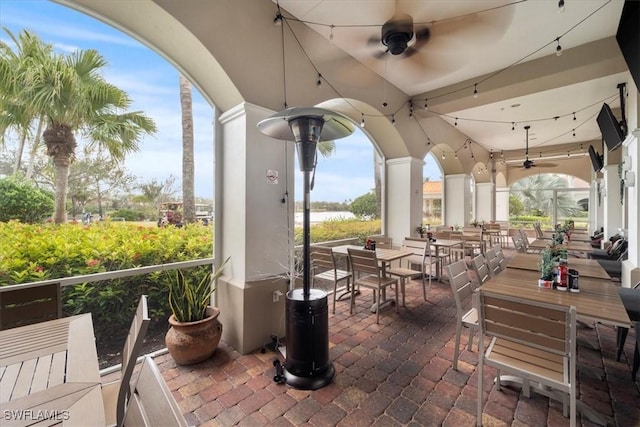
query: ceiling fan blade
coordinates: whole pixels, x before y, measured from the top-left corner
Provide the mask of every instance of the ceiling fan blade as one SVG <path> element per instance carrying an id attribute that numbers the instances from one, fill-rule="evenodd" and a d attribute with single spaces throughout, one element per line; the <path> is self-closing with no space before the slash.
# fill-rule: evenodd
<path id="1" fill-rule="evenodd" d="M 377 59 L 381 59 L 385 57 L 389 51 L 387 48 L 386 50 L 382 51 L 378 51 L 372 54 L 373 57 Z"/>
<path id="2" fill-rule="evenodd" d="M 558 165 L 555 163 L 536 163 L 535 165 L 539 167 L 555 167 Z"/>
<path id="3" fill-rule="evenodd" d="M 430 28 L 426 27 L 419 29 L 414 29 L 415 44 L 414 45 L 415 48 L 418 48 L 428 42 L 431 36 L 431 32 Z"/>
<path id="4" fill-rule="evenodd" d="M 380 36 L 372 36 L 367 40 L 367 44 L 370 45 L 380 45 L 382 42 L 382 40 Z"/>

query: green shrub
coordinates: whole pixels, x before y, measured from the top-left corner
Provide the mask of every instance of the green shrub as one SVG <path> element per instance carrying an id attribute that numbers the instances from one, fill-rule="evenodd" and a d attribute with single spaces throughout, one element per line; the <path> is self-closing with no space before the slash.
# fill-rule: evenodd
<path id="1" fill-rule="evenodd" d="M 0 180 L 0 221 L 7 222 L 5 221 L 16 220 L 26 223 L 33 223 L 42 221 L 53 212 L 54 204 L 53 195 L 35 187 L 31 181 L 28 181 L 21 177 L 7 177 Z"/>
<path id="2" fill-rule="evenodd" d="M 141 221 L 145 220 L 148 216 L 143 212 L 137 211 L 130 209 L 120 209 L 109 214 L 113 218 L 124 218 L 125 221 Z"/>
<path id="3" fill-rule="evenodd" d="M 0 223 L 0 285 L 5 285 L 88 274 L 211 257 L 212 239 L 211 228 L 197 226 L 181 228 L 170 227 L 164 228 L 139 226 L 122 222 L 101 222 L 86 226 L 78 224 L 51 224 L 29 225 L 12 221 L 7 223 Z M 87 283 L 63 288 L 63 310 L 66 315 L 91 312 L 97 336 L 115 330 L 127 331 L 133 311 L 141 294 L 148 294 L 150 315 L 157 319 L 168 317 L 168 277 L 163 271 L 120 279 Z M 189 268 L 190 274 L 200 275 L 210 267 Z"/>
<path id="4" fill-rule="evenodd" d="M 377 199 L 376 195 L 372 192 L 371 192 L 355 198 L 350 206 L 350 210 L 357 218 L 361 218 L 374 219 L 377 217 Z"/>
<path id="5" fill-rule="evenodd" d="M 310 231 L 311 243 L 316 243 L 358 237 L 362 244 L 367 236 L 370 235 L 380 234 L 381 230 L 381 223 L 380 219 L 368 221 L 359 219 L 342 219 L 338 220 L 329 220 L 311 226 Z M 303 244 L 302 227 L 295 227 L 295 242 L 297 246 Z"/>

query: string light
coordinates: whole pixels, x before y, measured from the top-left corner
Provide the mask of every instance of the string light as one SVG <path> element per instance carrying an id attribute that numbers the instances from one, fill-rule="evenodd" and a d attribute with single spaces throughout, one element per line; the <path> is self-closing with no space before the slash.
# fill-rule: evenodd
<path id="1" fill-rule="evenodd" d="M 333 31 L 335 27 L 336 26 L 332 24 L 330 27 L 330 31 L 329 38 L 330 41 L 333 41 L 334 35 L 333 36 Z"/>
<path id="2" fill-rule="evenodd" d="M 572 131 L 573 131 L 573 137 L 575 138 L 576 137 L 576 133 L 574 128 Z"/>
<path id="3" fill-rule="evenodd" d="M 395 120 L 395 116 L 393 115 L 392 114 L 392 119 L 391 121 L 394 126 L 395 126 L 396 122 Z"/>
<path id="4" fill-rule="evenodd" d="M 360 125 L 363 129 L 365 126 L 365 120 L 364 115 L 365 114 L 361 113 L 361 121 Z"/>
<path id="5" fill-rule="evenodd" d="M 273 21 L 274 25 L 277 26 L 281 26 L 282 24 L 283 17 L 280 12 L 277 12 L 277 13 Z"/>
<path id="6" fill-rule="evenodd" d="M 428 107 L 428 99 L 425 99 L 424 108 L 427 109 Z"/>
<path id="7" fill-rule="evenodd" d="M 567 152 L 567 157 L 570 158 L 570 151 Z"/>
<path id="8" fill-rule="evenodd" d="M 512 122 L 512 126 L 511 130 L 514 131 L 515 129 L 515 122 Z"/>
<path id="9" fill-rule="evenodd" d="M 556 38 L 557 45 L 556 50 L 556 54 L 557 56 L 561 56 L 562 54 L 562 48 L 559 42 L 560 38 L 559 36 L 558 38 Z"/>
<path id="10" fill-rule="evenodd" d="M 563 0 L 559 0 L 558 5 L 558 11 L 559 13 L 563 13 L 565 10 L 565 1 Z"/>
<path id="11" fill-rule="evenodd" d="M 478 83 L 474 84 L 474 91 L 473 95 L 475 99 L 476 98 L 478 97 L 477 84 Z"/>
<path id="12" fill-rule="evenodd" d="M 573 121 L 576 121 L 577 120 L 576 115 L 575 111 L 574 113 L 573 111 Z"/>
<path id="13" fill-rule="evenodd" d="M 413 106 L 412 101 L 409 101 L 409 117 L 413 117 Z"/>
<path id="14" fill-rule="evenodd" d="M 443 160 L 446 158 L 444 150 L 442 152 L 442 156 L 441 156 Z"/>
<path id="15" fill-rule="evenodd" d="M 318 74 L 317 83 L 316 83 L 318 87 L 321 87 L 322 83 L 322 76 L 319 72 Z"/>
<path id="16" fill-rule="evenodd" d="M 457 120 L 458 120 L 457 116 L 455 119 L 455 126 L 459 125 L 458 124 Z"/>
<path id="17" fill-rule="evenodd" d="M 455 152 L 454 153 L 454 158 L 457 159 L 458 159 L 457 151 Z"/>

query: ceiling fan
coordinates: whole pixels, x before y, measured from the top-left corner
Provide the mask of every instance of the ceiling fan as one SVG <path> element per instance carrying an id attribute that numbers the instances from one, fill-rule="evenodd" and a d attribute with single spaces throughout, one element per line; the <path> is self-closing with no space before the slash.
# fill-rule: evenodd
<path id="1" fill-rule="evenodd" d="M 522 166 L 518 166 L 514 165 L 510 167 L 520 167 L 525 169 L 529 169 L 533 167 L 554 167 L 557 165 L 554 163 L 534 163 L 534 161 L 529 159 L 528 154 L 528 147 L 529 133 L 530 125 L 526 125 L 524 128 L 526 132 L 526 140 L 525 155 L 525 159 L 522 164 Z"/>
<path id="2" fill-rule="evenodd" d="M 368 44 L 373 45 L 377 45 L 381 43 L 386 47 L 386 50 L 377 52 L 374 56 L 380 58 L 388 53 L 395 55 L 411 56 L 418 52 L 419 48 L 429 40 L 431 32 L 428 27 L 417 28 L 414 26 L 413 19 L 410 15 L 403 13 L 396 13 L 393 17 L 384 23 L 381 30 L 381 37 L 373 36 L 369 38 Z M 414 43 L 410 45 L 413 40 Z"/>

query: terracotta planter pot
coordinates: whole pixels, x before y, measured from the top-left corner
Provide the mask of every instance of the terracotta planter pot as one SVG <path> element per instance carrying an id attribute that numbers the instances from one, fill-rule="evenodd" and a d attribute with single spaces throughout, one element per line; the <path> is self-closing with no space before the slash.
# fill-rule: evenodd
<path id="1" fill-rule="evenodd" d="M 214 307 L 209 307 L 207 310 L 208 317 L 202 320 L 194 322 L 178 322 L 172 314 L 169 319 L 170 327 L 165 338 L 165 343 L 169 352 L 177 364 L 182 365 L 188 365 L 201 362 L 212 356 L 218 346 L 222 333 L 222 325 L 217 319 L 220 313 L 219 309 Z"/>

